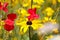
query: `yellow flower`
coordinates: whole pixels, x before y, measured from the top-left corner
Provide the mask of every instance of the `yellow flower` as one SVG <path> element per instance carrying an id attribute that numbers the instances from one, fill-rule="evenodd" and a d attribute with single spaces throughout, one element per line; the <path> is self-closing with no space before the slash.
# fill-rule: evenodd
<path id="1" fill-rule="evenodd" d="M 40 5 L 44 3 L 44 0 L 33 0 L 33 2 L 39 4 Z"/>
<path id="2" fill-rule="evenodd" d="M 56 0 L 52 0 L 52 4 L 55 5 L 57 4 L 57 1 Z"/>
<path id="3" fill-rule="evenodd" d="M 26 12 L 28 11 L 23 8 L 17 10 L 18 14 L 21 14 L 23 16 L 29 16 L 28 12 Z"/>
<path id="4" fill-rule="evenodd" d="M 5 24 L 4 21 L 3 22 L 0 18 L 0 26 L 4 25 Z"/>
<path id="5" fill-rule="evenodd" d="M 52 35 L 50 35 L 46 37 L 47 39 L 45 40 L 50 40 L 48 39 L 55 37 Z"/>
<path id="6" fill-rule="evenodd" d="M 11 3 L 11 0 L 4 0 L 6 1 L 4 2 Z"/>
<path id="7" fill-rule="evenodd" d="M 44 17 L 44 20 L 47 21 L 50 19 L 48 17 Z"/>
<path id="8" fill-rule="evenodd" d="M 0 30 L 5 23 L 4 22 L 4 20 L 3 22 L 0 18 Z"/>
<path id="9" fill-rule="evenodd" d="M 11 1 L 12 7 L 16 7 L 17 4 L 19 4 L 19 0 L 11 0 L 12 2 Z"/>
<path id="10" fill-rule="evenodd" d="M 51 19 L 51 21 L 54 25 L 55 24 L 57 23 L 56 20 L 56 19 Z"/>
<path id="11" fill-rule="evenodd" d="M 54 29 L 53 30 L 54 33 L 59 33 L 58 29 L 56 28 Z"/>
<path id="12" fill-rule="evenodd" d="M 32 5 L 32 8 L 40 8 L 40 6 L 38 5 Z"/>
<path id="13" fill-rule="evenodd" d="M 4 2 L 4 0 L 0 0 L 0 2 Z"/>
<path id="14" fill-rule="evenodd" d="M 48 16 L 52 16 L 54 12 L 54 11 L 51 7 L 47 7 L 45 11 L 47 15 Z"/>
<path id="15" fill-rule="evenodd" d="M 31 27 L 35 30 L 37 30 L 39 27 L 42 28 L 42 24 L 40 24 L 40 20 L 36 20 L 28 21 L 27 17 L 25 20 L 20 22 L 18 25 L 21 25 L 20 31 L 20 35 L 21 34 L 27 33 L 25 32 L 27 31 L 29 27 Z"/>
<path id="16" fill-rule="evenodd" d="M 1 37 L 0 40 L 3 40 Z"/>
<path id="17" fill-rule="evenodd" d="M 27 1 L 29 0 L 25 0 L 22 2 L 22 6 L 25 7 L 31 6 L 31 0 Z"/>
<path id="18" fill-rule="evenodd" d="M 57 1 L 60 3 L 60 0 Z"/>

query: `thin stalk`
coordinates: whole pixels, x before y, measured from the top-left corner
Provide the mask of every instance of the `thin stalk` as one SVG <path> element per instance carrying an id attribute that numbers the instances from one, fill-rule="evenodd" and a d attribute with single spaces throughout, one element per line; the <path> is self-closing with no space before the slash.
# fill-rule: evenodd
<path id="1" fill-rule="evenodd" d="M 29 26 L 29 40 L 33 40 L 31 38 L 31 28 Z"/>
<path id="2" fill-rule="evenodd" d="M 32 31 L 30 26 L 29 29 L 29 40 L 32 40 Z M 33 1 L 34 0 L 31 0 L 31 8 L 32 10 Z"/>

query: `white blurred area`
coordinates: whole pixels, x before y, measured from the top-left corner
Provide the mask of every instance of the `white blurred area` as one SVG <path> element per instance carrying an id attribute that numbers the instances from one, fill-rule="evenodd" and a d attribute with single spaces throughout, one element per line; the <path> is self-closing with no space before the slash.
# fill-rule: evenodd
<path id="1" fill-rule="evenodd" d="M 53 38 L 49 38 L 49 40 L 60 40 L 60 35 L 53 35 Z"/>
<path id="2" fill-rule="evenodd" d="M 46 23 L 43 25 L 43 28 L 39 28 L 37 31 L 38 34 L 44 34 L 51 33 L 53 29 L 59 29 L 59 24 L 55 23 L 57 24 L 54 24 L 50 22 Z"/>

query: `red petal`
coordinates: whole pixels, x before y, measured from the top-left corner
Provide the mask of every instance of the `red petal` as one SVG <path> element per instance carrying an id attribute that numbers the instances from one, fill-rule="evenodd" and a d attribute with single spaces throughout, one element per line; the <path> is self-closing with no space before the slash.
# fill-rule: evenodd
<path id="1" fill-rule="evenodd" d="M 3 7 L 2 6 L 0 1 L 0 9 L 1 11 Z"/>
<path id="2" fill-rule="evenodd" d="M 14 21 L 10 20 L 11 19 L 6 19 L 5 22 L 5 24 L 10 25 L 14 25 Z"/>
<path id="3" fill-rule="evenodd" d="M 16 19 L 17 17 L 17 15 L 13 13 L 7 15 L 8 19 L 15 21 L 13 20 Z"/>
<path id="4" fill-rule="evenodd" d="M 8 5 L 8 3 L 5 2 L 3 6 L 5 9 Z"/>
<path id="5" fill-rule="evenodd" d="M 7 8 L 3 8 L 3 9 L 7 14 L 8 10 Z"/>
<path id="6" fill-rule="evenodd" d="M 28 12 L 30 14 L 36 14 L 36 8 L 32 9 L 29 9 Z"/>
<path id="7" fill-rule="evenodd" d="M 28 16 L 28 20 L 32 20 L 40 18 L 39 17 L 39 15 L 35 14 L 31 14 L 33 15 Z"/>

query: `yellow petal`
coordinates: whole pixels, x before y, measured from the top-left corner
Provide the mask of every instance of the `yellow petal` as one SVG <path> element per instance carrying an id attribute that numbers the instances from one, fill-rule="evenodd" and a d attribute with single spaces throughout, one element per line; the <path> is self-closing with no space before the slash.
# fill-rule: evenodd
<path id="1" fill-rule="evenodd" d="M 28 11 L 22 8 L 21 9 L 21 14 L 25 16 L 29 16 L 28 12 L 26 12 Z"/>
<path id="2" fill-rule="evenodd" d="M 60 3 L 60 0 L 57 1 Z"/>
<path id="3" fill-rule="evenodd" d="M 26 31 L 27 31 L 29 26 L 25 25 L 21 27 L 20 30 L 21 35 L 22 34 L 26 33 Z"/>

